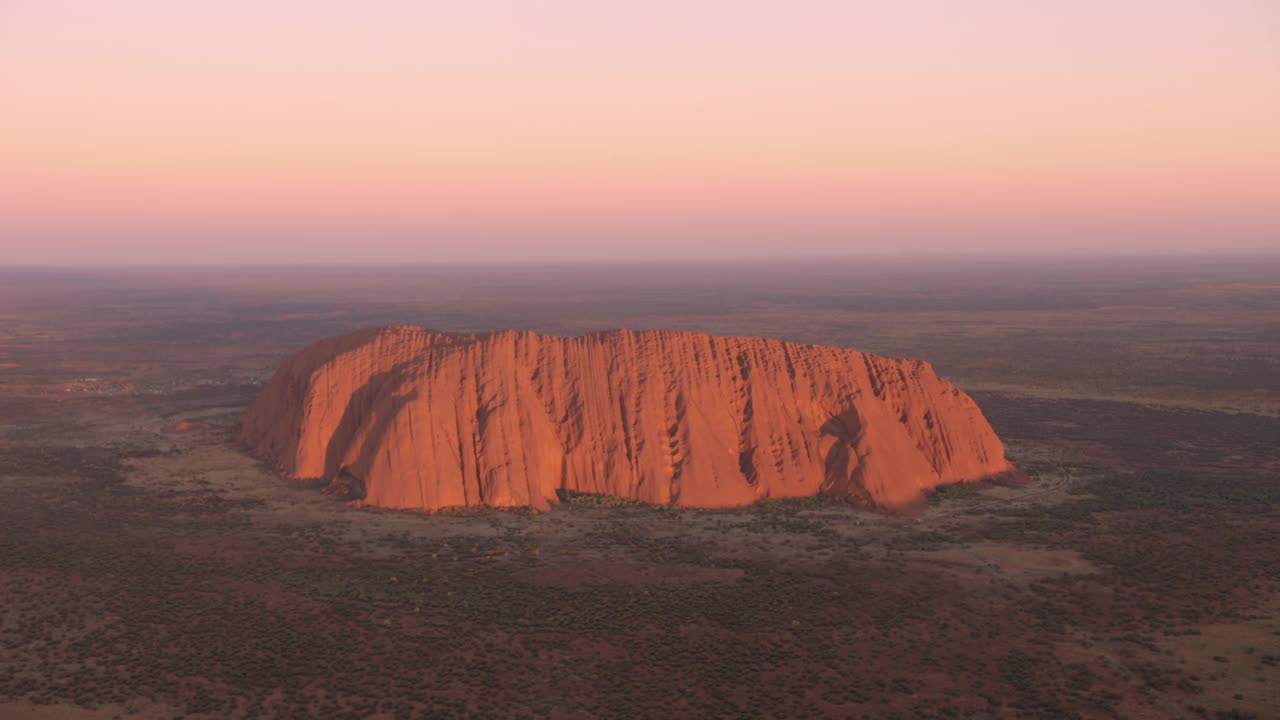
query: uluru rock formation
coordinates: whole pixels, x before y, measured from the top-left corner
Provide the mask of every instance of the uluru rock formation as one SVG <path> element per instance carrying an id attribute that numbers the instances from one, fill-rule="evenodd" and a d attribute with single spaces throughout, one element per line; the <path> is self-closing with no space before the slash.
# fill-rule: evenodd
<path id="1" fill-rule="evenodd" d="M 290 478 L 328 480 L 365 503 L 389 508 L 436 509 L 474 505 L 548 507 L 560 489 L 620 496 L 651 503 L 704 508 L 741 506 L 766 498 L 833 495 L 891 508 L 912 504 L 940 484 L 977 480 L 1011 471 L 1001 443 L 973 400 L 917 360 L 890 359 L 848 349 L 684 332 L 616 330 L 569 338 L 514 331 L 473 334 L 442 333 L 414 327 L 369 329 L 317 342 L 287 360 L 243 419 L 242 441 Z"/>

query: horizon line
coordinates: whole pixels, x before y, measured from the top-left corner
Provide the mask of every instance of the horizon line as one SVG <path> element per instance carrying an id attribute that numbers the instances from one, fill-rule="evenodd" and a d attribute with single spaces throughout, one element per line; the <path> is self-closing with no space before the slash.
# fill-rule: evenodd
<path id="1" fill-rule="evenodd" d="M 786 257 L 759 255 L 731 257 L 696 256 L 630 257 L 478 258 L 396 258 L 300 261 L 268 260 L 244 260 L 70 261 L 0 262 L 0 269 L 10 270 L 33 269 L 126 269 L 336 268 L 397 269 L 443 267 L 519 267 L 644 266 L 682 264 L 697 265 L 745 265 L 778 264 L 793 265 L 820 262 L 833 262 L 901 260 L 1041 260 L 1134 259 L 1149 260 L 1206 258 L 1223 259 L 1280 259 L 1280 248 L 1245 248 L 1135 250 L 1123 248 L 1112 250 L 1094 248 L 1082 249 L 1061 248 L 1043 251 L 1009 250 L 938 251 L 916 250 L 879 251 L 793 255 Z"/>

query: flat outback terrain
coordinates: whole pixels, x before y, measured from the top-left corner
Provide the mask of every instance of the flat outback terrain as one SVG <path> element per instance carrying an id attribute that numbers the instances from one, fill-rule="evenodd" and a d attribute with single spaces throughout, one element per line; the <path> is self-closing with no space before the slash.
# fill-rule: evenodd
<path id="1" fill-rule="evenodd" d="M 1037 261 L 995 259 L 646 266 L 0 270 L 0 718 L 611 718 L 1280 718 L 1280 260 L 1222 257 Z M 570 492 L 549 509 L 425 513 L 354 507 L 314 484 L 285 479 L 241 447 L 241 418 L 285 357 L 326 336 L 393 323 L 464 332 L 510 328 L 565 336 L 618 327 L 762 337 L 923 359 L 976 400 L 1027 481 L 942 486 L 923 507 L 895 514 L 828 499 L 774 500 L 734 509 L 694 510 Z"/>

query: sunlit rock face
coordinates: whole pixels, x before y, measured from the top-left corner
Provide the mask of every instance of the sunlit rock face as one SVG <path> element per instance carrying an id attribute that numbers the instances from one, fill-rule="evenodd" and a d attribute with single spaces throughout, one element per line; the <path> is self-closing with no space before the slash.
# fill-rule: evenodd
<path id="1" fill-rule="evenodd" d="M 647 502 L 699 508 L 739 507 L 762 499 L 830 495 L 888 508 L 911 506 L 937 485 L 983 479 L 1012 471 L 1002 444 L 973 400 L 918 360 L 890 359 L 848 349 L 682 332 L 616 330 L 569 338 L 514 331 L 456 335 L 412 327 L 391 327 L 322 340 L 288 359 L 244 417 L 242 441 L 290 478 L 325 479 L 352 498 L 374 506 L 428 510 L 479 505 L 549 507 L 560 489 L 620 496 Z"/>

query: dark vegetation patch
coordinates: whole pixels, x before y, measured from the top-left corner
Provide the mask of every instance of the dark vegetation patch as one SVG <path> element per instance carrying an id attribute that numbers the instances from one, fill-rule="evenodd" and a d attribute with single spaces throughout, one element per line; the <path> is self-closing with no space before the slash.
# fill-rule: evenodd
<path id="1" fill-rule="evenodd" d="M 563 503 L 572 507 L 599 508 L 637 507 L 643 505 L 638 500 L 605 494 L 589 493 L 565 489 L 557 490 L 558 499 Z"/>
<path id="2" fill-rule="evenodd" d="M 1097 400 L 1042 399 L 992 392 L 972 393 L 997 432 L 1006 441 L 1028 441 L 1075 449 L 1106 467 L 1131 470 L 1155 468 L 1183 471 L 1193 467 L 1203 475 L 1223 473 L 1231 480 L 1246 474 L 1275 479 L 1280 473 L 1280 455 L 1275 451 L 1280 433 L 1280 417 L 1145 406 L 1140 404 Z"/>
<path id="3" fill-rule="evenodd" d="M 1042 624 L 1056 630 L 1073 625 L 1151 646 L 1157 634 L 1185 634 L 1189 625 L 1242 616 L 1248 607 L 1280 589 L 1280 482 L 1251 475 L 1228 478 L 1154 469 L 1149 472 L 1099 475 L 1072 490 L 1079 498 L 1061 504 L 974 510 L 989 515 L 989 521 L 972 526 L 963 536 L 978 540 L 1007 542 L 1077 550 L 1104 571 L 1099 575 L 1068 575 L 1041 581 L 1033 587 Z"/>
<path id="4" fill-rule="evenodd" d="M 970 482 L 943 485 L 936 488 L 929 494 L 928 499 L 931 504 L 938 504 L 949 501 L 972 499 L 978 497 L 980 487 L 978 483 Z"/>

